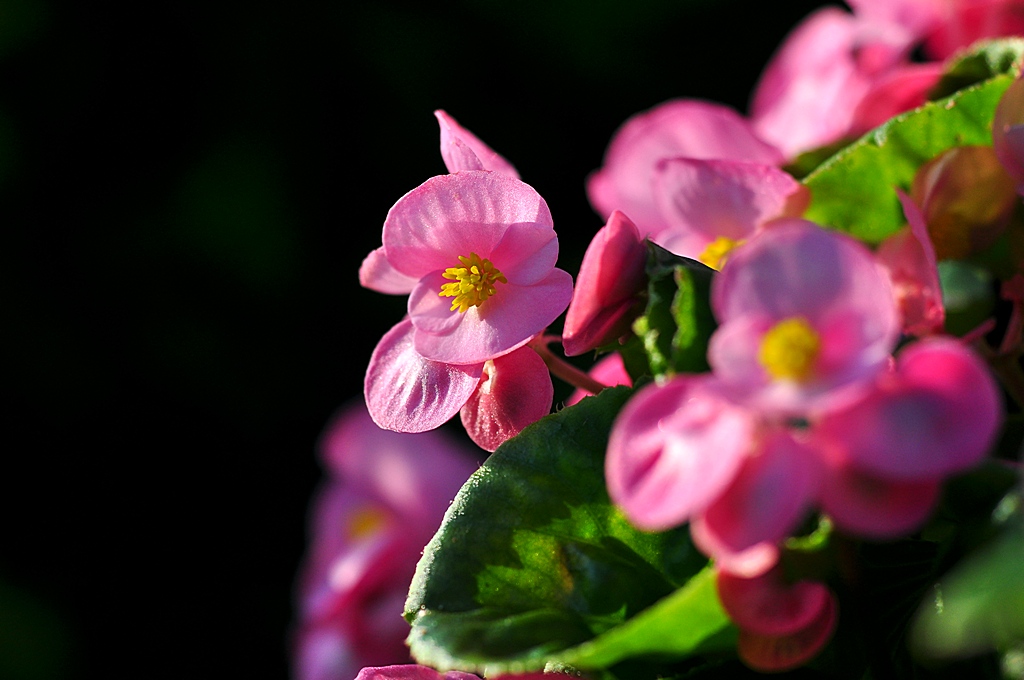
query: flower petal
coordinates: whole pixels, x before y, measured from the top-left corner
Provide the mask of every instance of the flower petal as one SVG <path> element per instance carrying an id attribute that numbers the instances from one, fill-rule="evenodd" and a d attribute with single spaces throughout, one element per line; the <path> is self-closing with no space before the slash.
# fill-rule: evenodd
<path id="1" fill-rule="evenodd" d="M 461 125 L 444 111 L 439 109 L 434 112 L 440 127 L 441 155 L 449 172 L 453 173 L 461 171 L 484 170 L 497 172 L 518 179 L 518 173 L 509 162 Z"/>
<path id="2" fill-rule="evenodd" d="M 483 258 L 489 258 L 494 248 L 503 238 L 510 225 L 521 223 L 535 224 L 544 228 L 552 228 L 551 213 L 542 197 L 530 186 L 516 179 L 493 172 L 467 171 L 431 178 L 402 197 L 389 211 L 383 230 L 383 243 L 392 266 L 404 274 L 418 279 L 429 273 L 460 265 L 458 257 L 476 253 Z"/>
<path id="3" fill-rule="evenodd" d="M 742 577 L 730 572 L 719 570 L 716 575 L 716 587 L 722 606 L 736 626 L 749 632 L 761 635 L 776 636 L 793 634 L 812 624 L 829 605 L 829 600 L 833 597 L 826 585 L 816 581 L 801 581 L 786 584 L 782 567 L 777 568 L 753 578 Z"/>
<path id="4" fill-rule="evenodd" d="M 414 350 L 413 343 L 413 327 L 410 319 L 405 319 L 385 334 L 375 349 L 370 361 L 364 381 L 364 393 L 370 414 L 376 424 L 385 429 L 403 432 L 421 432 L 438 427 L 455 415 L 474 392 L 482 372 L 482 362 L 472 365 L 452 365 L 428 360 Z"/>
<path id="5" fill-rule="evenodd" d="M 662 386 L 652 384 L 642 389 L 628 402 L 613 424 L 606 459 L 606 477 L 611 498 L 635 524 L 645 529 L 660 530 L 675 526 L 702 512 L 729 484 L 747 456 L 754 424 L 751 416 L 718 397 L 711 388 L 712 377 L 679 375 Z"/>
<path id="6" fill-rule="evenodd" d="M 819 505 L 822 511 L 830 517 L 838 529 L 853 535 L 882 540 L 900 538 L 921 527 L 935 508 L 941 489 L 941 483 L 932 480 L 914 481 L 895 481 L 860 471 L 850 466 L 839 465 L 825 471 L 820 492 Z"/>
<path id="7" fill-rule="evenodd" d="M 821 436 L 831 439 L 846 461 L 871 474 L 896 481 L 942 478 L 965 470 L 980 462 L 993 444 L 1002 420 L 1002 404 L 997 386 L 989 370 L 971 350 L 949 338 L 933 337 L 909 345 L 898 355 L 895 371 L 882 380 L 876 390 L 850 407 L 832 414 L 820 423 Z"/>
<path id="8" fill-rule="evenodd" d="M 477 389 L 460 411 L 461 420 L 471 440 L 486 451 L 493 452 L 505 441 L 521 432 L 525 427 L 539 420 L 551 412 L 554 390 L 549 370 L 541 357 L 531 347 L 525 346 L 485 363 L 482 378 Z"/>
<path id="9" fill-rule="evenodd" d="M 383 246 L 371 252 L 364 260 L 360 267 L 359 274 L 359 281 L 362 286 L 381 293 L 390 294 L 407 294 L 411 292 L 417 282 L 416 278 L 407 276 L 396 270 L 388 263 Z"/>

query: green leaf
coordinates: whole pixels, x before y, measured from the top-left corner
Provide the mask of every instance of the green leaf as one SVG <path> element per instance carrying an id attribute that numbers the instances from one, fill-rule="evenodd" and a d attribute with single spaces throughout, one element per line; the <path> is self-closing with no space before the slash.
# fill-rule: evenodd
<path id="1" fill-rule="evenodd" d="M 878 243 L 906 223 L 894 188 L 909 190 L 915 174 L 921 165 L 943 151 L 956 146 L 992 145 L 991 123 L 995 109 L 1004 92 L 1019 73 L 1020 58 L 1007 59 L 1005 55 L 1021 48 L 1021 40 L 988 45 L 972 58 L 968 55 L 963 58 L 963 71 L 969 71 L 968 65 L 988 69 L 1007 68 L 983 81 L 895 117 L 837 153 L 819 166 L 803 180 L 812 192 L 812 201 L 806 214 L 808 219 L 849 233 L 867 243 Z M 964 78 L 973 79 L 976 74 Z"/>
<path id="2" fill-rule="evenodd" d="M 934 86 L 929 94 L 929 99 L 936 100 L 949 96 L 957 91 L 982 82 L 998 75 L 1019 72 L 1024 54 L 1024 38 L 1004 38 L 979 43 L 974 47 L 950 59 L 939 82 Z"/>
<path id="3" fill-rule="evenodd" d="M 460 491 L 419 563 L 406 605 L 406 618 L 412 625 L 409 641 L 415 660 L 442 670 L 457 669 L 491 675 L 541 669 L 549 665 L 598 670 L 634 657 L 655 654 L 658 662 L 676 661 L 727 638 L 730 626 L 718 603 L 706 559 L 692 546 L 686 526 L 662 533 L 641 532 L 608 499 L 604 477 L 604 455 L 611 422 L 632 391 L 626 387 L 612 388 L 546 417 L 500 447 Z"/>
<path id="4" fill-rule="evenodd" d="M 648 282 L 648 300 L 645 312 L 634 324 L 634 331 L 641 341 L 646 352 L 651 373 L 655 377 L 664 377 L 680 372 L 702 372 L 708 370 L 706 355 L 708 339 L 716 326 L 709 299 L 711 281 L 716 271 L 699 262 L 675 255 L 655 244 L 648 242 L 649 251 L 647 268 Z"/>

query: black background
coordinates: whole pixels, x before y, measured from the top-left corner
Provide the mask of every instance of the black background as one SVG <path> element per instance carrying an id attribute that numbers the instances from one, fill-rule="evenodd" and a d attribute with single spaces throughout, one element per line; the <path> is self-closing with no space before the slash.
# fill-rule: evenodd
<path id="1" fill-rule="evenodd" d="M 293 578 L 304 548 L 306 504 L 321 474 L 314 456 L 315 439 L 333 410 L 361 394 L 361 379 L 374 344 L 404 312 L 404 301 L 359 288 L 356 273 L 363 256 L 378 244 L 385 212 L 402 194 L 443 169 L 434 109 L 443 108 L 509 160 L 549 203 L 561 241 L 560 266 L 575 275 L 584 249 L 601 222 L 585 200 L 584 177 L 598 166 L 614 130 L 630 115 L 673 97 L 697 97 L 727 103 L 743 113 L 761 68 L 789 30 L 818 3 L 747 0 L 588 0 L 464 0 L 435 6 L 413 0 L 364 3 L 293 2 L 57 3 L 38 0 L 1 0 L 0 7 L 0 263 L 5 344 L 3 469 L 0 473 L 0 678 L 285 678 Z"/>

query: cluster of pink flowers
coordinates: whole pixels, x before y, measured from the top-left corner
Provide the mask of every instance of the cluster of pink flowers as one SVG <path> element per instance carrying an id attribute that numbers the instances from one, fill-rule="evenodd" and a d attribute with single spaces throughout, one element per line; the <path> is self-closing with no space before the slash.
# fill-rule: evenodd
<path id="1" fill-rule="evenodd" d="M 571 275 L 555 267 L 559 247 L 547 204 L 510 163 L 440 110 L 441 152 L 449 174 L 433 177 L 401 198 L 386 216 L 381 246 L 367 257 L 360 271 L 361 285 L 383 293 L 408 295 L 408 315 L 383 336 L 370 361 L 363 387 L 370 416 L 378 427 L 412 434 L 436 428 L 458 413 L 472 441 L 489 452 L 551 411 L 551 372 L 565 371 L 547 350 L 547 327 L 566 312 L 561 344 L 569 357 L 607 348 L 629 335 L 645 304 L 647 241 L 712 268 L 711 306 L 717 325 L 707 347 L 708 373 L 670 375 L 638 389 L 612 425 L 605 467 L 609 496 L 638 528 L 662 531 L 688 522 L 695 545 L 714 561 L 720 602 L 740 631 L 738 654 L 752 668 L 773 671 L 797 667 L 813 657 L 831 637 L 839 614 L 836 598 L 824 583 L 785 578 L 785 544 L 817 515 L 845 534 L 872 540 L 895 539 L 920 529 L 933 513 L 947 479 L 975 466 L 987 455 L 1002 425 L 1003 398 L 987 366 L 964 339 L 947 335 L 937 261 L 976 253 L 997 238 L 1024 193 L 1024 83 L 1012 85 L 995 115 L 994 146 L 956 149 L 922 166 L 909 194 L 894 187 L 906 219 L 905 229 L 872 246 L 803 218 L 813 196 L 784 166 L 802 154 L 849 141 L 901 112 L 924 103 L 950 55 L 978 38 L 1024 33 L 1024 3 L 1006 0 L 850 0 L 852 12 L 829 6 L 812 14 L 792 32 L 763 73 L 747 116 L 712 102 L 688 99 L 669 101 L 625 121 L 585 187 L 593 207 L 606 221 L 584 256 L 574 292 Z M 304 592 L 300 659 L 350 659 L 337 631 L 374 619 L 358 612 L 362 584 L 386 551 L 422 547 L 436 523 L 436 511 L 415 537 L 362 532 L 358 511 L 334 507 L 317 512 L 346 527 L 314 552 Z M 936 237 L 936 221 L 968 202 L 984 201 L 986 218 L 971 226 L 965 243 Z M 612 353 L 597 363 L 567 405 L 607 385 L 632 384 L 619 355 Z M 439 673 L 417 666 L 366 667 L 359 677 L 437 680 Z M 449 500 L 469 470 L 459 467 L 436 497 Z M 325 495 L 324 507 L 356 501 Z M 1014 293 L 1017 326 L 1024 296 Z M 372 583 L 386 582 L 384 565 Z"/>

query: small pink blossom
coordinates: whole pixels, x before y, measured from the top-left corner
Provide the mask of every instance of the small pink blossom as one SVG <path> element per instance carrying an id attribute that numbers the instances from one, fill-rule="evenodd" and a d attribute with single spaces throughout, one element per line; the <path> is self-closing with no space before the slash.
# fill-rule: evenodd
<path id="1" fill-rule="evenodd" d="M 829 641 L 835 629 L 837 618 L 837 598 L 825 584 L 815 581 L 786 582 L 781 567 L 754 578 L 744 578 L 719 569 L 716 584 L 722 606 L 739 629 L 737 650 L 742 661 L 755 670 L 766 672 L 778 672 L 792 669 L 803 665 L 815 657 Z"/>
<path id="2" fill-rule="evenodd" d="M 645 267 L 647 250 L 637 228 L 627 216 L 619 211 L 613 211 L 604 227 L 598 231 L 585 252 L 581 265 L 574 294 L 568 308 L 562 334 L 562 345 L 567 356 L 575 356 L 613 342 L 628 332 L 632 322 L 642 309 L 643 301 L 641 296 L 646 287 Z"/>
<path id="3" fill-rule="evenodd" d="M 404 641 L 409 629 L 402 617 L 405 597 L 421 550 L 436 530 L 450 501 L 476 467 L 468 451 L 438 433 L 414 435 L 383 431 L 372 422 L 362 404 L 342 408 L 329 423 L 318 446 L 319 457 L 328 475 L 312 502 L 309 520 L 310 544 L 296 583 L 297 617 L 293 653 L 294 676 L 302 680 L 330 680 L 353 677 L 360 667 L 372 662 L 397 663 L 410 659 Z"/>
<path id="4" fill-rule="evenodd" d="M 708 360 L 716 376 L 738 401 L 765 412 L 804 414 L 832 407 L 834 403 L 851 396 L 885 366 L 899 336 L 899 319 L 889 278 L 868 249 L 858 241 L 803 220 L 781 220 L 736 250 L 727 266 L 712 282 L 712 306 L 719 325 L 709 340 Z"/>
<path id="5" fill-rule="evenodd" d="M 678 99 L 668 101 L 631 117 L 615 133 L 606 151 L 602 167 L 587 179 L 587 193 L 592 206 L 606 220 L 614 210 L 621 210 L 633 220 L 643 235 L 662 232 L 670 226 L 662 214 L 654 194 L 653 182 L 657 164 L 666 158 L 688 158 L 737 160 L 777 165 L 783 162 L 784 156 L 777 148 L 759 138 L 745 118 L 727 106 L 699 100 Z"/>
<path id="6" fill-rule="evenodd" d="M 531 187 L 515 179 L 487 171 L 466 171 L 432 178 L 399 200 L 389 213 L 383 231 L 384 246 L 371 258 L 386 258 L 388 267 L 364 267 L 360 274 L 380 272 L 382 279 L 392 283 L 397 275 L 415 281 L 408 301 L 409 316 L 384 335 L 373 354 L 363 383 L 370 414 L 381 427 L 404 432 L 422 432 L 439 426 L 464 407 L 477 390 L 485 363 L 522 347 L 563 312 L 572 296 L 572 278 L 554 265 L 559 248 L 546 203 Z"/>
<path id="7" fill-rule="evenodd" d="M 715 269 L 721 269 L 732 249 L 748 239 L 774 219 L 802 216 L 810 201 L 810 191 L 786 172 L 773 165 L 734 160 L 678 158 L 666 158 L 657 163 L 654 175 L 654 193 L 667 227 L 648 236 L 652 241 L 678 255 L 698 260 Z"/>

